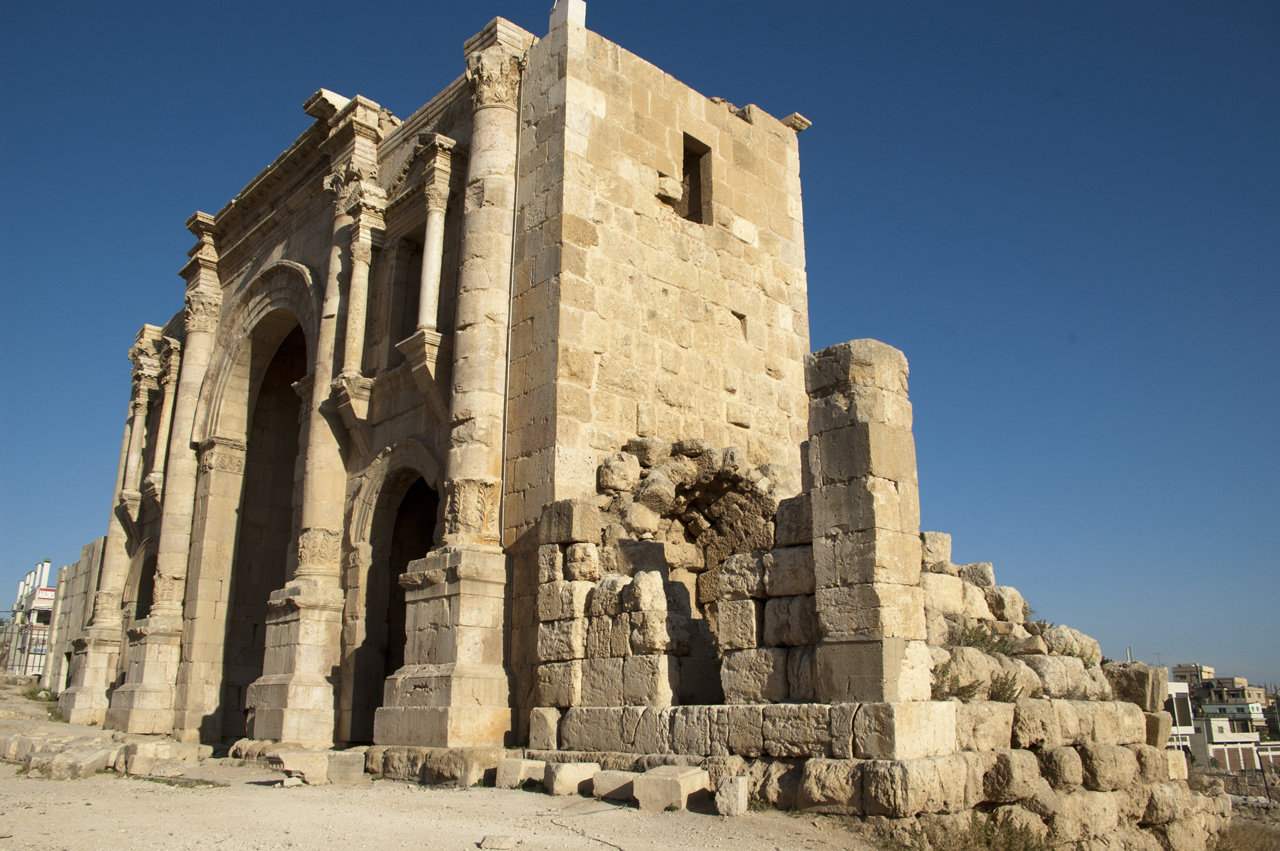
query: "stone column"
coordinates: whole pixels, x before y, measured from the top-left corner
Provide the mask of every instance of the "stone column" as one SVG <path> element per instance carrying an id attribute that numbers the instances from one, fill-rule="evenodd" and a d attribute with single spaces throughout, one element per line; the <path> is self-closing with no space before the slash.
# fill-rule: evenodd
<path id="1" fill-rule="evenodd" d="M 353 203 L 346 213 L 353 219 L 350 228 L 350 282 L 348 290 L 346 326 L 342 377 L 361 378 L 368 295 L 368 287 L 374 230 L 383 230 L 382 210 L 384 206 L 372 192 L 365 191 Z"/>
<path id="2" fill-rule="evenodd" d="M 425 157 L 424 194 L 427 211 L 420 280 L 417 328 L 438 333 L 436 320 L 439 304 L 445 220 L 449 191 L 453 150 L 456 144 L 454 140 L 439 134 L 424 134 L 420 139 Z"/>
<path id="3" fill-rule="evenodd" d="M 172 423 L 175 387 L 178 383 L 181 360 L 181 342 L 171 338 L 164 338 L 165 346 L 159 381 L 161 392 L 159 419 L 156 436 L 156 448 L 153 456 L 152 469 L 143 482 L 144 497 L 158 503 L 162 500 L 164 476 Z"/>
<path id="4" fill-rule="evenodd" d="M 180 669 L 184 594 L 188 572 L 199 463 L 192 441 L 198 398 L 212 354 L 221 311 L 213 217 L 197 211 L 186 224 L 198 240 L 182 273 L 188 284 L 184 311 L 185 345 L 177 367 L 176 397 L 167 433 L 158 442 L 158 451 L 167 450 L 164 466 L 156 468 L 163 476 L 163 494 L 153 607 L 146 622 L 135 628 L 141 647 L 133 651 L 127 683 L 113 694 L 105 725 L 131 733 L 166 733 L 182 727 L 175 715 L 177 704 L 176 684 L 186 682 Z M 171 343 L 174 358 L 178 349 Z"/>
<path id="5" fill-rule="evenodd" d="M 506 562 L 499 535 L 514 204 L 515 200 L 519 86 L 526 32 L 496 27 L 469 43 L 479 46 L 467 58 L 467 76 L 473 91 L 473 123 L 467 169 L 450 415 L 451 441 L 444 482 L 446 505 L 443 544 L 424 559 L 412 562 L 400 581 L 408 593 L 406 664 L 386 682 L 384 706 L 375 715 L 375 743 L 452 747 L 503 746 L 510 737 L 511 713 L 502 647 Z"/>
<path id="6" fill-rule="evenodd" d="M 309 395 L 303 396 L 308 420 L 303 430 L 304 468 L 297 567 L 287 585 L 269 595 L 263 675 L 248 688 L 249 727 L 251 738 L 293 742 L 309 747 L 331 747 L 335 737 L 335 691 L 340 664 L 341 616 L 344 600 L 340 579 L 346 475 L 340 438 L 345 431 L 334 396 L 345 386 L 335 375 L 335 345 L 345 255 L 349 274 L 359 265 L 357 215 L 363 214 L 362 204 L 386 200 L 371 178 L 376 174 L 379 106 L 362 98 L 354 98 L 331 121 L 336 127 L 326 144 L 339 165 L 325 180 L 325 189 L 336 196 L 331 248 L 311 378 Z M 367 255 L 363 261 L 367 285 Z"/>
<path id="7" fill-rule="evenodd" d="M 84 633 L 73 641 L 74 653 L 70 685 L 59 697 L 59 712 L 71 723 L 92 725 L 102 723 L 109 704 L 108 689 L 114 681 L 119 660 L 123 627 L 122 598 L 129 565 L 125 520 L 130 516 L 125 496 L 137 470 L 145 428 L 146 392 L 145 382 L 150 372 L 136 346 L 129 354 L 135 363 L 133 390 L 118 471 L 97 591 L 94 596 L 92 618 Z"/>
<path id="8" fill-rule="evenodd" d="M 908 362 L 899 350 L 873 340 L 859 340 L 830 347 L 806 358 L 806 383 L 810 399 L 808 463 L 812 476 L 813 539 L 817 611 L 822 639 L 815 651 L 815 686 L 819 702 L 863 705 L 855 717 L 854 748 L 859 758 L 908 759 L 954 752 L 956 745 L 954 702 L 931 702 L 930 674 L 922 591 L 918 582 L 922 562 L 917 475 L 910 403 L 907 394 Z"/>

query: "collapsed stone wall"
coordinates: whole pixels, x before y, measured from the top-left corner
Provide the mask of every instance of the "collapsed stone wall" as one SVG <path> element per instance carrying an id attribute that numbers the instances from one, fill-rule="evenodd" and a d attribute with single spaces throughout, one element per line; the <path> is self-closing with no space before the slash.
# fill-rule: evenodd
<path id="1" fill-rule="evenodd" d="M 537 704 L 529 719 L 529 745 L 539 759 L 592 762 L 621 771 L 670 761 L 700 764 L 715 776 L 747 775 L 756 796 L 779 806 L 895 819 L 956 820 L 976 809 L 996 814 L 1059 846 L 1102 838 L 1127 848 L 1197 847 L 1225 825 L 1230 802 L 1190 792 L 1182 752 L 1167 750 L 1171 721 L 1162 710 L 1166 687 L 1162 671 L 1103 662 L 1097 642 L 1074 629 L 1029 619 L 1029 607 L 1015 588 L 997 585 L 991 564 L 953 565 L 949 535 L 918 531 L 918 507 L 911 506 L 915 477 L 902 354 L 870 340 L 812 355 L 810 361 L 841 359 L 847 375 L 842 404 L 853 417 L 876 416 L 880 386 L 900 388 L 899 426 L 845 428 L 847 463 L 837 461 L 830 441 L 821 447 L 827 470 L 801 493 L 786 468 L 751 468 L 737 447 L 716 448 L 704 440 L 635 439 L 599 465 L 596 495 L 551 504 L 540 521 Z M 896 697 L 829 699 L 831 671 L 817 662 L 820 654 L 858 653 L 869 644 L 885 664 L 866 676 L 903 680 Z M 820 578 L 813 539 L 819 535 L 854 554 L 834 556 L 835 571 L 860 577 L 840 584 Z M 820 490 L 836 468 L 865 473 L 836 482 L 845 495 Z M 932 681 L 931 695 L 917 694 L 920 674 Z M 848 607 L 870 589 L 870 608 Z M 902 553 L 920 560 L 904 567 Z"/>

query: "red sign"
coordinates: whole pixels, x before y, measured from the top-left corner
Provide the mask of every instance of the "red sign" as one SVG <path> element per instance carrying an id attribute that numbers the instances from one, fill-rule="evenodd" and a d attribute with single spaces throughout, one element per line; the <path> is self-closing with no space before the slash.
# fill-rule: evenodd
<path id="1" fill-rule="evenodd" d="M 56 589 L 52 588 L 39 588 L 36 592 L 36 600 L 55 600 Z"/>

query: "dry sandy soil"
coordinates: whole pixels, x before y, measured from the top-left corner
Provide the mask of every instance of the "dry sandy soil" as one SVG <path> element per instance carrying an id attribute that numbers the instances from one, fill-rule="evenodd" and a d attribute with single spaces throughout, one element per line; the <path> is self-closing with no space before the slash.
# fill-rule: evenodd
<path id="1" fill-rule="evenodd" d="M 85 780 L 55 781 L 25 777 L 14 764 L 0 764 L 0 835 L 0 851 L 7 849 L 344 849 L 381 848 L 472 849 L 484 844 L 530 851 L 537 849 L 790 849 L 835 848 L 875 851 L 875 847 L 850 833 L 839 818 L 790 815 L 773 811 L 752 812 L 737 820 L 695 812 L 643 813 L 634 808 L 577 797 L 552 797 L 541 793 L 478 788 L 465 790 L 378 780 L 362 787 L 280 787 L 281 774 L 234 760 L 212 759 L 193 767 L 188 775 L 228 784 L 183 788 L 107 772 Z M 20 696 L 21 688 L 0 685 L 0 726 L 44 726 L 42 707 Z M 61 723 L 58 730 L 66 735 L 77 729 Z"/>

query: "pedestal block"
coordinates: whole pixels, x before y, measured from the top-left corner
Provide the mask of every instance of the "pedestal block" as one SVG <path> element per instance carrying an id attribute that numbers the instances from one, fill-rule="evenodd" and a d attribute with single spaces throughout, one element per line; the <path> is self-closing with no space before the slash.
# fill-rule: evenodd
<path id="1" fill-rule="evenodd" d="M 453 549 L 434 552 L 411 564 L 400 580 L 406 590 L 407 618 L 406 664 L 385 682 L 383 707 L 375 713 L 374 741 L 380 745 L 412 745 L 438 747 L 508 746 L 512 725 L 508 680 L 503 664 L 503 611 L 507 561 L 501 552 Z"/>
<path id="2" fill-rule="evenodd" d="M 125 684 L 113 692 L 104 720 L 104 727 L 129 733 L 148 734 L 168 734 L 173 730 L 175 685 L 181 656 L 181 621 L 151 618 L 129 631 L 127 671 Z"/>
<path id="3" fill-rule="evenodd" d="M 102 723 L 109 705 L 107 690 L 115 676 L 120 648 L 119 634 L 117 630 L 90 627 L 84 635 L 75 640 L 71 673 L 71 686 L 61 693 L 58 700 L 59 712 L 67 721 L 74 724 L 93 725 Z"/>

